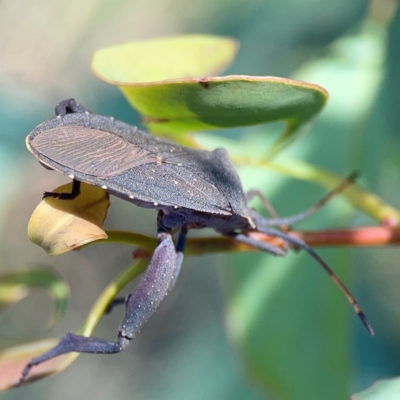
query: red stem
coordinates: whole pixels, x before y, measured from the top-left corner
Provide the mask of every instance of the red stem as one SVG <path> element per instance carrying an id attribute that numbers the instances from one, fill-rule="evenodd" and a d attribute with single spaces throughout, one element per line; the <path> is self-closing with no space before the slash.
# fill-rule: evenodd
<path id="1" fill-rule="evenodd" d="M 400 229 L 383 226 L 365 226 L 367 227 L 332 229 L 321 231 L 290 231 L 289 234 L 302 240 L 313 247 L 328 246 L 379 246 L 396 245 L 400 244 Z"/>

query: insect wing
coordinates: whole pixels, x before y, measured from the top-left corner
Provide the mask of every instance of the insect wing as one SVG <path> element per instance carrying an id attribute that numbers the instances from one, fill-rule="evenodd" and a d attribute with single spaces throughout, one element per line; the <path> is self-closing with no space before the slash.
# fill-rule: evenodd
<path id="1" fill-rule="evenodd" d="M 50 166 L 63 172 L 68 169 L 98 178 L 107 178 L 139 165 L 150 163 L 154 163 L 157 159 L 155 155 L 145 150 L 141 147 L 128 142 L 116 135 L 105 131 L 79 126 L 68 125 L 54 128 L 44 131 L 30 139 L 28 147 L 41 161 Z"/>
<path id="2" fill-rule="evenodd" d="M 212 153 L 192 150 L 161 141 L 133 126 L 95 114 L 77 113 L 63 115 L 45 122 L 33 130 L 27 137 L 27 147 L 44 166 L 57 170 L 77 180 L 105 188 L 111 193 L 145 207 L 157 207 L 186 208 L 199 211 L 229 215 L 231 211 L 229 202 L 204 171 L 208 166 L 202 154 Z"/>
<path id="3" fill-rule="evenodd" d="M 160 162 L 158 163 L 141 165 L 133 168 L 121 174 L 109 178 L 110 187 L 117 188 L 119 193 L 123 192 L 129 187 L 136 198 L 145 200 L 152 203 L 153 206 L 167 206 L 175 209 L 184 208 L 202 212 L 230 215 L 231 211 L 229 203 L 217 187 L 204 180 L 191 170 L 187 168 L 181 163 L 176 163 Z"/>

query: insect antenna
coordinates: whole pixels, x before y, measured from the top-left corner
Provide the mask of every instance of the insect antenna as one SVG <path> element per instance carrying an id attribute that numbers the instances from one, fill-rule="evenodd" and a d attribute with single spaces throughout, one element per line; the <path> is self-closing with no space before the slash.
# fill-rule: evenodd
<path id="1" fill-rule="evenodd" d="M 260 232 L 265 233 L 270 236 L 279 237 L 283 239 L 289 243 L 299 247 L 305 250 L 310 256 L 314 258 L 330 277 L 343 293 L 357 314 L 367 331 L 368 331 L 369 335 L 374 336 L 374 331 L 366 316 L 358 304 L 355 298 L 340 279 L 335 273 L 317 253 L 309 246 L 301 240 L 289 235 L 274 229 L 267 227 L 258 227 Z"/>

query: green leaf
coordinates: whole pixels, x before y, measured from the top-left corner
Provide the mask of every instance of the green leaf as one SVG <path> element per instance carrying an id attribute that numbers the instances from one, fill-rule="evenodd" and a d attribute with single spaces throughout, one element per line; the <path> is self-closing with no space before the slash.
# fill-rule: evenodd
<path id="1" fill-rule="evenodd" d="M 21 271 L 0 276 L 0 311 L 6 307 L 28 296 L 32 290 L 39 289 L 46 289 L 55 300 L 55 312 L 50 324 L 53 325 L 59 322 L 62 318 L 65 312 L 69 295 L 69 288 L 67 284 L 57 272 L 45 269 L 35 269 L 37 270 Z"/>
<path id="2" fill-rule="evenodd" d="M 177 36 L 120 44 L 98 50 L 94 52 L 91 65 L 92 70 L 96 76 L 105 81 L 114 85 L 137 83 L 147 83 L 165 80 L 200 77 L 215 74 L 226 69 L 235 57 L 238 47 L 238 42 L 231 38 L 206 35 L 188 35 L 186 36 Z"/>
<path id="3" fill-rule="evenodd" d="M 189 144 L 189 140 L 184 141 L 182 133 L 205 130 L 252 125 L 276 121 L 286 121 L 286 130 L 282 136 L 272 147 L 267 156 L 272 156 L 296 139 L 301 128 L 318 114 L 326 103 L 328 96 L 327 92 L 320 86 L 284 78 L 270 77 L 255 77 L 242 75 L 221 77 L 207 77 L 213 72 L 211 68 L 195 68 L 197 62 L 204 66 L 204 43 L 194 39 L 191 47 L 190 42 L 193 37 L 128 44 L 101 49 L 93 55 L 92 70 L 101 79 L 119 87 L 130 103 L 141 115 L 149 130 L 155 133 L 174 135 L 174 139 L 182 143 Z M 186 47 L 179 46 L 181 41 L 190 48 L 190 63 Z M 210 51 L 211 60 L 217 56 L 214 52 Z M 231 44 L 230 56 L 234 55 Z M 147 68 L 136 65 L 143 63 Z M 223 39 L 225 46 L 230 43 Z M 186 62 L 178 62 L 182 58 Z"/>
<path id="4" fill-rule="evenodd" d="M 324 105 L 327 99 L 327 93 L 319 86 L 283 78 L 267 77 L 233 76 L 202 79 L 181 80 L 177 82 L 168 82 L 144 86 L 120 86 L 130 103 L 144 116 L 144 121 L 152 132 L 164 132 L 175 133 L 251 125 L 281 120 L 287 120 L 289 133 L 295 130 L 318 113 Z"/>
<path id="5" fill-rule="evenodd" d="M 397 378 L 387 379 L 376 381 L 372 386 L 365 390 L 351 396 L 351 400 L 398 400 L 400 396 L 400 379 L 398 376 Z"/>

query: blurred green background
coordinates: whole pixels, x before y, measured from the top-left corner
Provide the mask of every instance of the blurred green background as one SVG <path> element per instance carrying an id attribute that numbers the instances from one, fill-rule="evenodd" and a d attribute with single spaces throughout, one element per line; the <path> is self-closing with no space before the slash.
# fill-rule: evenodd
<path id="1" fill-rule="evenodd" d="M 53 304 L 45 294 L 38 292 L 1 314 L 1 348 L 78 329 L 100 291 L 131 259 L 131 248 L 119 246 L 96 246 L 50 259 L 25 236 L 28 221 L 43 192 L 69 180 L 43 169 L 26 150 L 24 140 L 31 129 L 53 115 L 53 107 L 62 99 L 73 97 L 93 111 L 138 125 L 139 119 L 117 89 L 97 80 L 89 71 L 90 55 L 96 49 L 117 43 L 174 34 L 205 33 L 233 36 L 241 42 L 241 51 L 228 73 L 292 77 L 323 85 L 330 93 L 330 102 L 309 133 L 282 156 L 301 159 L 342 175 L 358 168 L 362 174 L 361 183 L 396 207 L 400 206 L 397 181 L 400 120 L 398 109 L 400 84 L 400 15 L 393 0 L 323 2 L 319 0 L 236 0 L 226 1 L 138 0 L 37 1 L 7 0 L 0 2 L 0 165 L 1 169 L 0 248 L 2 273 L 45 264 L 54 265 L 71 285 L 72 294 L 66 318 L 50 333 L 44 329 Z M 123 354 L 111 356 L 82 356 L 63 373 L 15 391 L 0 394 L 3 399 L 37 398 L 140 399 L 342 399 L 383 377 L 400 375 L 399 249 L 320 250 L 323 256 L 352 289 L 376 330 L 376 338 L 370 339 L 338 290 L 307 255 L 296 254 L 278 260 L 266 254 L 205 256 L 186 259 L 177 285 L 156 315 Z M 267 170 L 239 169 L 245 189 L 260 188 L 283 216 L 299 212 L 317 200 L 326 191 L 308 183 L 294 180 Z M 197 135 L 207 148 L 224 145 L 232 152 L 238 147 L 252 153 L 266 147 L 272 136 L 283 128 L 283 123 Z M 106 224 L 107 229 L 123 229 L 156 234 L 155 214 L 113 198 Z M 298 226 L 303 230 L 374 223 L 357 212 L 340 199 L 336 199 L 317 214 Z M 96 331 L 96 336 L 114 339 L 123 309 L 105 317 Z"/>

